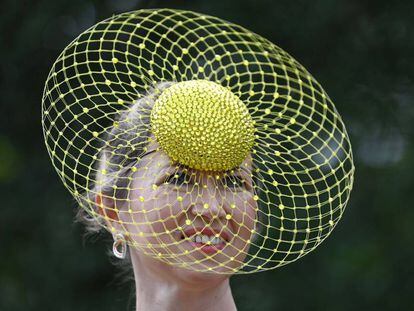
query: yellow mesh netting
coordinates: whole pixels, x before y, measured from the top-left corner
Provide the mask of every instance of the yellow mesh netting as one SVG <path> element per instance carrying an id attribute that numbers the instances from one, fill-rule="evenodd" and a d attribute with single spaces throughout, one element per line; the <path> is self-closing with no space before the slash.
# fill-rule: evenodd
<path id="1" fill-rule="evenodd" d="M 239 26 L 217 18 L 187 11 L 158 9 L 137 11 L 118 15 L 97 24 L 70 43 L 54 64 L 46 82 L 42 106 L 45 141 L 54 166 L 66 187 L 90 216 L 113 234 L 123 234 L 131 247 L 169 264 L 197 271 L 235 274 L 254 272 L 275 268 L 296 260 L 311 251 L 327 237 L 343 214 L 352 187 L 354 170 L 351 147 L 343 122 L 327 94 L 309 73 L 287 53 L 267 40 Z"/>

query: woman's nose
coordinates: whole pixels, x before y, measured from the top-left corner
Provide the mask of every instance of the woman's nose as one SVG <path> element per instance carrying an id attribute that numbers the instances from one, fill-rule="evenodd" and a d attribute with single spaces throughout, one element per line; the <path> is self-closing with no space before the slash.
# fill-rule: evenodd
<path id="1" fill-rule="evenodd" d="M 215 218 L 225 218 L 227 214 L 224 207 L 224 203 L 223 199 L 214 195 L 208 193 L 203 195 L 199 195 L 194 203 L 191 208 L 191 213 L 196 216 L 200 216 L 205 217 L 210 219 Z M 205 190 L 207 189 L 202 189 Z"/>

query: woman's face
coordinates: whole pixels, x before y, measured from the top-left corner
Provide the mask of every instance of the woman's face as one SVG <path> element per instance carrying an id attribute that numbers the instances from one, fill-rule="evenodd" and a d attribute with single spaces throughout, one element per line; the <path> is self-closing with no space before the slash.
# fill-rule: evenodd
<path id="1" fill-rule="evenodd" d="M 118 229 L 122 232 L 126 232 L 131 244 L 145 253 L 171 264 L 198 271 L 210 271 L 232 273 L 241 267 L 248 251 L 257 220 L 257 199 L 253 190 L 251 175 L 251 160 L 249 156 L 241 166 L 228 174 L 193 170 L 171 162 L 168 156 L 161 150 L 155 141 L 149 145 L 147 153 L 134 168 L 129 187 L 129 193 L 127 201 L 119 207 L 119 220 Z"/>

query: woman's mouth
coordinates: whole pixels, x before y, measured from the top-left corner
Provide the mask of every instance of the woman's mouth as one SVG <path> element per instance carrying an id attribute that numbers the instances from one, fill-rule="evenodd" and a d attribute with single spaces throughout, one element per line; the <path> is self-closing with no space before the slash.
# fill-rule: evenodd
<path id="1" fill-rule="evenodd" d="M 223 249 L 228 241 L 228 235 L 224 232 L 217 233 L 212 230 L 208 228 L 191 228 L 184 231 L 182 238 L 188 241 L 192 247 L 196 248 L 208 254 L 213 254 Z"/>

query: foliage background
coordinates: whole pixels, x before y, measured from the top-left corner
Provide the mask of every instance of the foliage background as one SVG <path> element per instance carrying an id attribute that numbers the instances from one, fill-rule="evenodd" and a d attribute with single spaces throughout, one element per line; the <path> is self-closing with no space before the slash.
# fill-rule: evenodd
<path id="1" fill-rule="evenodd" d="M 414 211 L 412 198 L 414 187 L 414 1 L 363 0 L 293 0 L 289 1 L 253 0 L 184 0 L 155 1 L 137 0 L 73 0 L 69 1 L 47 0 L 2 0 L 0 14 L 0 187 L 1 191 L 0 224 L 0 310 L 134 310 L 133 283 L 123 283 L 107 255 L 110 244 L 109 239 L 83 240 L 81 226 L 73 223 L 74 202 L 61 183 L 49 160 L 42 137 L 40 107 L 43 85 L 52 64 L 64 47 L 83 30 L 114 14 L 141 8 L 168 7 L 193 10 L 212 15 L 240 24 L 266 37 L 290 53 L 310 71 L 323 86 L 335 103 L 348 129 L 354 150 L 356 172 L 354 189 L 344 218 L 329 238 L 315 251 L 297 262 L 273 271 L 232 278 L 232 287 L 239 310 L 414 310 L 412 277 L 414 273 Z"/>

